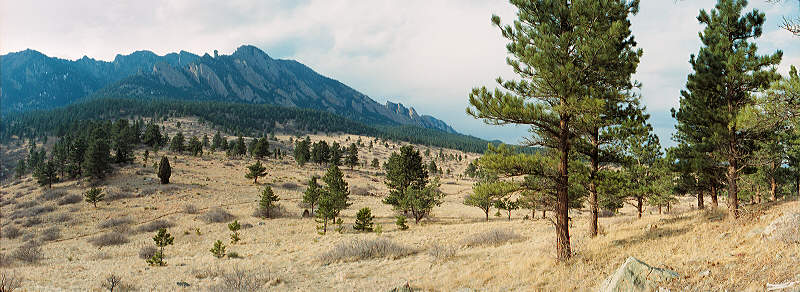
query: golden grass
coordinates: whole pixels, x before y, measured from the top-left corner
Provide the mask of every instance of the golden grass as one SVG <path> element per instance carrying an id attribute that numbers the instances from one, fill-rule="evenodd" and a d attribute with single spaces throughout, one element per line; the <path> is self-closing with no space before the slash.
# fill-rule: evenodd
<path id="1" fill-rule="evenodd" d="M 595 238 L 587 237 L 587 213 L 575 214 L 570 232 L 575 256 L 565 263 L 556 263 L 554 251 L 554 228 L 548 220 L 520 220 L 528 211 L 514 211 L 512 222 L 498 217 L 484 223 L 481 210 L 462 205 L 463 197 L 470 192 L 473 181 L 457 178 L 475 154 L 460 162 L 436 162 L 453 170 L 454 175 L 443 177 L 442 190 L 446 193 L 445 202 L 433 212 L 434 217 L 405 231 L 398 230 L 394 223 L 394 211 L 380 201 L 388 192 L 375 168 L 342 169 L 351 188 L 368 189 L 373 196 L 351 196 L 352 206 L 341 213 L 346 224 L 352 223 L 358 209 L 369 206 L 383 230 L 382 235 L 351 233 L 318 235 L 314 219 L 300 217 L 302 192 L 309 177 L 324 174 L 324 167 L 308 164 L 300 169 L 290 158 L 266 161 L 270 174 L 262 181 L 272 184 L 281 205 L 290 216 L 273 219 L 252 218 L 263 184 L 255 185 L 243 176 L 249 160 L 227 160 L 221 152 L 199 158 L 160 151 L 157 156 L 168 155 L 173 168 L 172 185 L 160 185 L 152 172 L 140 161 L 117 170 L 102 186 L 106 190 L 134 195 L 98 204 L 97 210 L 85 202 L 56 207 L 58 212 L 68 212 L 73 220 L 65 221 L 45 220 L 40 224 L 25 228 L 23 219 L 0 218 L 4 231 L 12 225 L 26 234 L 38 234 L 50 227 L 60 227 L 61 238 L 40 245 L 44 258 L 37 264 L 12 263 L 6 270 L 25 278 L 24 289 L 33 290 L 71 289 L 76 290 L 95 290 L 110 272 L 144 290 L 175 290 L 175 281 L 186 281 L 198 290 L 216 288 L 233 266 L 265 268 L 269 273 L 271 289 L 361 291 L 386 290 L 408 282 L 414 287 L 432 291 L 452 291 L 465 287 L 490 290 L 541 290 L 550 291 L 593 290 L 629 256 L 634 256 L 656 267 L 666 267 L 679 273 L 682 277 L 669 285 L 676 290 L 764 290 L 766 284 L 800 280 L 800 245 L 763 240 L 758 231 L 786 212 L 800 212 L 800 203 L 794 201 L 768 205 L 762 208 L 748 207 L 747 215 L 738 221 L 725 218 L 724 212 L 690 210 L 693 202 L 686 198 L 668 215 L 648 214 L 637 220 L 632 210 L 622 209 L 622 215 L 599 219 L 605 234 Z M 132 231 L 160 219 L 175 223 L 169 230 L 175 238 L 175 244 L 165 248 L 167 267 L 150 267 L 137 255 L 142 247 L 153 246 L 152 233 L 131 234 L 128 244 L 103 247 L 100 251 L 86 241 L 109 231 L 97 225 L 107 220 L 127 216 L 132 219 Z M 381 238 L 420 252 L 393 259 L 382 257 L 352 261 L 331 261 L 328 265 L 319 261 L 319 257 L 336 246 L 370 238 Z M 461 247 L 451 256 L 448 249 L 446 260 L 432 260 L 427 249 L 458 246 L 472 236 L 493 230 L 509 230 L 523 238 L 496 245 Z M 14 198 L 16 202 L 2 206 L 0 211 L 5 217 L 13 213 L 19 204 L 27 204 L 45 192 L 27 177 L 2 186 L 4 199 Z M 243 224 L 253 224 L 252 228 L 241 230 L 241 242 L 230 244 L 227 223 L 205 223 L 202 214 L 217 208 L 232 214 Z M 371 161 L 374 156 L 384 161 L 400 145 L 391 143 L 388 149 L 381 143 L 375 143 L 372 153 L 362 147 L 361 160 Z M 216 259 L 209 251 L 215 240 L 223 240 L 228 246 L 228 251 L 240 254 L 242 259 Z M 83 181 L 68 181 L 53 186 L 68 195 L 82 193 L 89 185 Z M 0 239 L 0 253 L 8 255 L 25 243 L 24 236 Z M 325 139 L 343 144 L 356 141 L 356 135 L 313 135 L 312 140 Z M 192 127 L 194 133 L 213 135 L 211 130 L 184 118 L 183 127 Z M 171 136 L 176 130 L 172 121 L 166 124 Z M 287 144 L 288 136 L 278 135 L 282 143 Z M 193 212 L 184 211 L 187 204 L 193 205 Z M 361 137 L 365 145 L 374 138 Z"/>

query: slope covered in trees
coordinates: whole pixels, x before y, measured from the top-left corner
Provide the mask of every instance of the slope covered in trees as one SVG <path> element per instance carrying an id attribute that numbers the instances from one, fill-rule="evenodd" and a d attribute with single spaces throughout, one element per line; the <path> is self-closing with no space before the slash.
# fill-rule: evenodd
<path id="1" fill-rule="evenodd" d="M 40 138 L 47 135 L 62 136 L 77 122 L 91 120 L 107 120 L 130 117 L 157 117 L 196 116 L 215 125 L 229 133 L 240 135 L 275 132 L 278 127 L 297 133 L 310 132 L 339 132 L 371 136 L 386 139 L 404 141 L 424 145 L 444 147 L 473 152 L 483 152 L 489 142 L 475 137 L 412 126 L 373 126 L 354 121 L 323 111 L 266 105 L 259 105 L 206 101 L 191 101 L 160 99 L 144 99 L 102 98 L 88 101 L 57 109 L 22 113 L 9 113 L 4 115 L 0 129 L 0 140 L 6 141 L 13 136 L 28 138 Z"/>

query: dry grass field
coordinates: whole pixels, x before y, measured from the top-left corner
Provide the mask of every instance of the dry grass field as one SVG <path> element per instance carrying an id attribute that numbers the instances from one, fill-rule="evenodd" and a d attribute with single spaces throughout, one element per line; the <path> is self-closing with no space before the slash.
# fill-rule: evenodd
<path id="1" fill-rule="evenodd" d="M 351 190 L 351 207 L 343 212 L 344 232 L 329 231 L 326 235 L 318 235 L 314 219 L 302 218 L 301 198 L 309 176 L 324 174 L 324 168 L 311 164 L 299 168 L 290 157 L 266 160 L 269 175 L 256 185 L 243 176 L 250 159 L 230 160 L 221 153 L 208 153 L 201 158 L 161 151 L 157 155 L 167 155 L 173 168 L 170 185 L 159 185 L 151 160 L 143 164 L 139 150 L 136 163 L 116 169 L 101 185 L 107 197 L 96 208 L 83 201 L 82 193 L 88 188 L 88 180 L 60 182 L 50 190 L 38 186 L 30 176 L 2 184 L 0 263 L 1 273 L 23 279 L 21 291 L 47 291 L 51 290 L 102 291 L 101 285 L 109 274 L 119 275 L 126 287 L 143 291 L 226 291 L 232 288 L 301 291 L 384 291 L 407 283 L 425 291 L 458 291 L 461 287 L 490 291 L 550 291 L 593 290 L 629 256 L 634 256 L 654 266 L 672 269 L 682 276 L 669 285 L 673 290 L 762 291 L 767 283 L 800 281 L 800 244 L 765 240 L 760 231 L 779 216 L 789 212 L 800 212 L 800 202 L 790 201 L 748 207 L 742 219 L 730 220 L 722 210 L 692 210 L 693 200 L 685 198 L 668 214 L 652 214 L 652 208 L 639 220 L 632 209 L 623 209 L 620 215 L 599 219 L 603 234 L 595 239 L 587 237 L 587 213 L 576 209 L 570 231 L 575 257 L 564 264 L 554 261 L 554 227 L 537 212 L 535 220 L 522 220 L 529 211 L 513 211 L 512 221 L 493 216 L 485 223 L 481 210 L 461 204 L 475 181 L 458 177 L 476 154 L 462 161 L 436 162 L 454 174 L 443 176 L 441 189 L 446 195 L 445 202 L 434 210 L 433 217 L 402 232 L 394 225 L 394 212 L 380 200 L 388 193 L 379 169 L 368 167 L 342 168 Z M 166 225 L 176 241 L 165 249 L 167 267 L 149 267 L 139 252 L 153 244 L 154 229 Z M 264 220 L 252 216 L 262 187 L 270 183 L 285 210 L 281 218 Z M 350 228 L 358 208 L 371 207 L 382 233 L 356 233 Z M 208 212 L 229 213 L 243 225 L 240 242 L 231 245 L 227 221 L 208 224 Z M 399 145 L 375 143 L 373 151 L 361 148 L 361 161 L 385 160 Z M 216 240 L 222 240 L 240 258 L 214 258 L 209 250 Z M 193 120 L 183 120 L 184 136 L 214 134 Z M 311 135 L 313 141 L 323 139 L 347 145 L 360 137 L 350 135 Z M 40 257 L 25 244 L 32 241 L 40 243 Z M 375 244 L 377 252 L 369 255 L 358 248 Z M 177 130 L 173 121 L 167 124 L 171 135 Z M 287 148 L 289 136 L 277 135 Z M 374 138 L 361 137 L 365 145 Z M 177 282 L 188 282 L 188 287 L 179 286 Z M 445 149 L 446 153 L 463 153 Z"/>

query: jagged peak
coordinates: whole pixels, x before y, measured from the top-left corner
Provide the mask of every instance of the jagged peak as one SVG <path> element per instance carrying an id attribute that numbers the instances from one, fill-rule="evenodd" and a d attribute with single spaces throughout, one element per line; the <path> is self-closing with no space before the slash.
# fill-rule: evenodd
<path id="1" fill-rule="evenodd" d="M 252 45 L 243 45 L 239 47 L 238 47 L 234 53 L 231 55 L 236 56 L 249 56 L 264 57 L 268 59 L 272 58 L 266 53 L 260 49 Z"/>

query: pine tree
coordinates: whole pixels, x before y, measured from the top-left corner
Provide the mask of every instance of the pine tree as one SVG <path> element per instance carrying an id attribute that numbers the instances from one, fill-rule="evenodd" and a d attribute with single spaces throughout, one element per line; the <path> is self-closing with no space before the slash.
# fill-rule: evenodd
<path id="1" fill-rule="evenodd" d="M 39 168 L 34 171 L 34 176 L 39 184 L 43 186 L 46 185 L 50 188 L 52 188 L 52 184 L 58 182 L 58 170 L 55 164 L 52 159 L 41 164 Z"/>
<path id="2" fill-rule="evenodd" d="M 160 250 L 149 259 L 147 259 L 148 264 L 152 265 L 165 266 L 167 262 L 164 262 L 164 247 L 168 245 L 172 245 L 174 241 L 174 237 L 169 234 L 165 228 L 160 228 L 157 233 L 153 238 L 156 245 Z"/>
<path id="3" fill-rule="evenodd" d="M 232 148 L 232 153 L 234 157 L 239 157 L 244 156 L 247 152 L 247 148 L 245 144 L 244 140 L 242 136 L 241 137 L 240 135 L 231 148 Z"/>
<path id="4" fill-rule="evenodd" d="M 303 140 L 298 139 L 295 143 L 294 156 L 296 162 L 301 166 L 308 162 L 311 157 L 310 144 L 310 140 L 308 136 Z"/>
<path id="5" fill-rule="evenodd" d="M 257 161 L 253 164 L 248 166 L 248 171 L 249 171 L 245 176 L 246 178 L 254 180 L 254 184 L 257 184 L 257 180 L 259 177 L 263 177 L 267 175 L 266 167 L 263 166 L 260 161 Z"/>
<path id="6" fill-rule="evenodd" d="M 163 156 L 159 164 L 158 171 L 158 176 L 160 179 L 161 184 L 169 184 L 169 182 L 171 174 L 171 167 L 169 163 L 167 156 Z"/>
<path id="7" fill-rule="evenodd" d="M 225 141 L 221 136 L 220 132 L 218 130 L 213 137 L 212 139 L 211 148 L 210 146 L 211 151 L 215 151 L 218 149 L 224 149 L 227 148 L 222 146 Z"/>
<path id="8" fill-rule="evenodd" d="M 201 141 L 195 136 L 192 136 L 186 148 L 193 156 L 202 156 L 203 152 L 203 145 Z"/>
<path id="9" fill-rule="evenodd" d="M 439 172 L 439 169 L 434 160 L 431 160 L 427 166 L 427 170 L 429 174 L 434 174 Z"/>
<path id="10" fill-rule="evenodd" d="M 352 228 L 357 231 L 368 232 L 373 232 L 373 221 L 374 217 L 371 213 L 371 211 L 368 207 L 364 207 L 358 211 L 356 216 L 356 220 Z"/>
<path id="11" fill-rule="evenodd" d="M 511 192 L 515 191 L 517 187 L 510 183 L 501 181 L 495 181 L 493 182 L 482 182 L 476 183 L 473 187 L 473 193 L 465 197 L 464 202 L 465 205 L 480 208 L 485 214 L 486 221 L 489 221 L 489 212 L 491 207 L 495 205 L 495 201 L 499 198 L 504 197 Z"/>
<path id="12" fill-rule="evenodd" d="M 322 193 L 322 189 L 317 181 L 318 177 L 313 175 L 308 182 L 308 186 L 304 193 L 303 198 L 303 203 L 308 205 L 311 209 L 311 214 L 314 214 L 314 208 L 318 200 Z"/>
<path id="13" fill-rule="evenodd" d="M 565 260 L 571 256 L 568 212 L 571 199 L 569 176 L 572 147 L 576 140 L 585 139 L 579 135 L 577 126 L 584 121 L 591 120 L 602 107 L 603 96 L 590 95 L 593 88 L 601 87 L 613 88 L 619 78 L 607 78 L 616 75 L 616 70 L 632 65 L 618 60 L 628 58 L 631 41 L 628 15 L 638 11 L 638 1 L 596 0 L 557 1 L 553 0 L 518 1 L 511 1 L 520 11 L 513 25 L 501 25 L 499 16 L 492 16 L 492 22 L 500 28 L 503 37 L 509 40 L 508 50 L 510 55 L 507 62 L 522 80 L 516 81 L 497 79 L 501 88 L 492 92 L 484 88 L 474 88 L 470 94 L 471 107 L 467 109 L 468 114 L 492 124 L 520 124 L 529 125 L 534 136 L 531 141 L 542 147 L 555 150 L 558 158 L 557 170 L 554 175 L 557 198 L 555 202 L 557 255 L 558 260 Z"/>
<path id="14" fill-rule="evenodd" d="M 115 153 L 114 160 L 118 163 L 125 163 L 133 161 L 133 147 L 138 139 L 137 134 L 132 126 L 130 126 L 128 120 L 124 119 L 119 119 L 112 125 L 112 147 Z"/>
<path id="15" fill-rule="evenodd" d="M 178 132 L 171 140 L 169 149 L 174 152 L 181 153 L 186 149 L 185 144 L 185 139 L 182 133 L 183 132 Z"/>
<path id="16" fill-rule="evenodd" d="M 202 140 L 202 147 L 206 148 L 210 147 L 210 142 L 208 137 L 207 134 L 204 134 Z"/>
<path id="17" fill-rule="evenodd" d="M 323 235 L 327 230 L 328 221 L 336 222 L 336 218 L 340 212 L 350 206 L 348 199 L 349 195 L 348 184 L 344 181 L 342 171 L 335 165 L 331 165 L 325 175 L 322 179 L 326 184 L 323 188 L 317 201 L 318 208 L 316 214 L 321 223 L 323 223 L 322 230 Z"/>
<path id="18" fill-rule="evenodd" d="M 429 182 L 428 174 L 424 168 L 419 151 L 410 146 L 402 146 L 399 154 L 395 152 L 391 154 L 386 167 L 386 180 L 385 182 L 390 191 L 389 195 L 382 201 L 386 204 L 392 205 L 396 210 L 411 214 L 414 218 L 416 223 L 429 214 L 433 207 L 440 205 L 442 201 L 443 195 L 438 189 L 439 185 L 438 182 Z"/>
<path id="19" fill-rule="evenodd" d="M 262 217 L 267 218 L 271 218 L 275 214 L 271 214 L 271 212 L 276 206 L 276 202 L 279 201 L 279 198 L 273 191 L 270 185 L 266 185 L 260 196 L 259 205 L 259 211 L 262 215 Z"/>
<path id="20" fill-rule="evenodd" d="M 518 206 L 517 201 L 511 199 L 511 197 L 507 195 L 495 199 L 497 200 L 494 201 L 494 205 L 497 209 L 506 211 L 508 216 L 508 221 L 512 220 L 511 219 L 511 212 L 514 210 L 519 209 L 519 204 Z"/>
<path id="21" fill-rule="evenodd" d="M 345 160 L 346 165 L 350 167 L 351 171 L 355 166 L 357 166 L 359 161 L 358 156 L 358 148 L 355 143 L 351 143 L 349 147 L 347 149 L 347 154 Z"/>
<path id="22" fill-rule="evenodd" d="M 342 162 L 342 151 L 343 151 L 339 144 L 337 142 L 333 142 L 330 148 L 329 155 L 327 160 L 330 164 L 338 166 L 340 166 Z"/>
<path id="23" fill-rule="evenodd" d="M 94 207 L 97 208 L 97 203 L 103 200 L 105 195 L 104 193 L 103 195 L 102 189 L 91 187 L 84 195 L 86 203 L 87 202 L 93 204 Z"/>
<path id="24" fill-rule="evenodd" d="M 17 164 L 15 168 L 15 177 L 19 178 L 25 175 L 27 171 L 25 161 L 25 159 L 20 159 Z"/>
<path id="25" fill-rule="evenodd" d="M 326 141 L 318 141 L 312 145 L 311 150 L 311 161 L 318 164 L 324 164 L 328 163 L 330 155 L 330 149 Z"/>
<path id="26" fill-rule="evenodd" d="M 143 135 L 143 143 L 153 148 L 161 145 L 164 138 L 159 127 L 151 121 L 146 127 L 145 131 Z"/>
<path id="27" fill-rule="evenodd" d="M 256 141 L 255 145 L 253 146 L 254 148 L 252 152 L 253 157 L 257 159 L 262 159 L 266 157 L 269 157 L 271 154 L 269 150 L 269 143 L 266 137 L 262 137 L 262 138 L 253 141 Z"/>
<path id="28" fill-rule="evenodd" d="M 104 130 L 97 128 L 92 133 L 92 138 L 85 153 L 85 157 L 83 161 L 83 167 L 85 174 L 93 178 L 98 179 L 104 178 L 107 172 L 111 169 L 109 164 L 110 160 L 109 146 L 106 140 L 106 135 Z"/>
<path id="29" fill-rule="evenodd" d="M 678 120 L 676 139 L 680 144 L 690 144 L 702 142 L 710 147 L 727 162 L 727 181 L 728 207 L 733 219 L 739 216 L 738 192 L 738 177 L 752 153 L 750 146 L 763 136 L 757 129 L 742 127 L 738 124 L 742 110 L 754 104 L 753 91 L 766 86 L 773 81 L 779 79 L 774 66 L 780 62 L 782 55 L 781 50 L 767 56 L 757 56 L 757 46 L 751 40 L 761 36 L 766 15 L 756 10 L 743 15 L 743 9 L 748 5 L 746 0 L 719 0 L 714 9 L 709 12 L 701 10 L 697 20 L 706 27 L 700 34 L 702 45 L 698 54 L 691 56 L 690 61 L 694 72 L 689 74 L 686 86 L 687 90 L 681 92 L 679 111 L 673 111 L 673 116 Z"/>
<path id="30" fill-rule="evenodd" d="M 380 163 L 378 159 L 377 158 L 373 158 L 372 162 L 371 163 L 371 167 L 376 168 L 378 168 L 380 165 Z"/>

